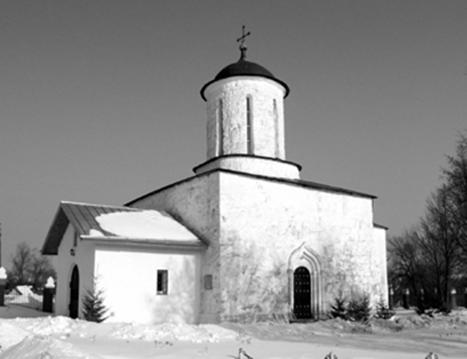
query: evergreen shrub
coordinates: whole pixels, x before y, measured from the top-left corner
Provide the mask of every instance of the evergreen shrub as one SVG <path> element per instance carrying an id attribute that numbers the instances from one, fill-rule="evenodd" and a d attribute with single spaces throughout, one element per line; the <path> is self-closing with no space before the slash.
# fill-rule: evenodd
<path id="1" fill-rule="evenodd" d="M 332 318 L 339 318 L 345 320 L 349 319 L 348 318 L 348 310 L 346 300 L 346 298 L 341 295 L 337 296 L 339 297 L 334 298 L 334 303 L 335 304 L 331 305 L 331 309 L 330 314 Z"/>
<path id="2" fill-rule="evenodd" d="M 389 319 L 395 315 L 395 311 L 387 306 L 385 302 L 382 299 L 377 303 L 375 317 L 379 319 Z"/>
<path id="3" fill-rule="evenodd" d="M 365 295 L 359 295 L 351 298 L 348 304 L 347 314 L 349 320 L 361 322 L 366 322 L 369 320 L 371 311 L 370 303 L 368 295 L 364 294 Z"/>
<path id="4" fill-rule="evenodd" d="M 92 291 L 88 289 L 83 299 L 83 308 L 82 312 L 85 319 L 88 321 L 100 323 L 107 319 L 109 317 L 107 316 L 108 308 L 104 304 L 104 298 L 102 290 L 98 290 Z"/>

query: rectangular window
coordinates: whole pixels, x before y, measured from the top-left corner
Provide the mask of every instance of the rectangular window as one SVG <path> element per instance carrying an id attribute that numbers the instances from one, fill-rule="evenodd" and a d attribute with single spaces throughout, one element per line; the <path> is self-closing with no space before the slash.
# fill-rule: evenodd
<path id="1" fill-rule="evenodd" d="M 167 295 L 168 293 L 168 270 L 157 270 L 157 294 L 160 295 Z"/>
<path id="2" fill-rule="evenodd" d="M 212 290 L 213 286 L 213 280 L 212 275 L 208 274 L 204 276 L 204 289 L 207 290 Z"/>

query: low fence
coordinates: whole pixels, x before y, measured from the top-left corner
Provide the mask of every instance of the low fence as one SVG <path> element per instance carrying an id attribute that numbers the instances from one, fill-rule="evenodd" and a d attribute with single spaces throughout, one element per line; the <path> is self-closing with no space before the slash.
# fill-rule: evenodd
<path id="1" fill-rule="evenodd" d="M 391 307 L 405 307 L 403 308 L 416 307 L 422 305 L 427 308 L 430 307 L 436 307 L 436 303 L 440 304 L 444 303 L 444 296 L 440 296 L 437 291 L 431 292 L 427 292 L 421 289 L 415 292 L 407 288 L 396 293 L 390 289 L 389 294 L 389 303 Z M 449 300 L 446 304 L 449 308 L 447 309 L 454 309 L 458 307 L 463 307 L 467 308 L 467 288 L 452 288 L 449 292 Z"/>
<path id="2" fill-rule="evenodd" d="M 239 348 L 238 355 L 236 356 L 232 356 L 236 359 L 255 359 L 242 348 Z M 433 352 L 429 352 L 425 357 L 425 359 L 440 359 L 438 355 L 439 354 L 437 354 Z M 330 352 L 322 359 L 339 359 L 337 355 Z"/>

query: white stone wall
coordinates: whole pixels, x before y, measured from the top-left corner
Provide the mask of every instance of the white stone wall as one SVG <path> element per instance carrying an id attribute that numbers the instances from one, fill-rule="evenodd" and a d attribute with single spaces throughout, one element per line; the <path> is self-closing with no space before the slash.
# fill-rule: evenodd
<path id="1" fill-rule="evenodd" d="M 192 252 L 181 252 L 159 251 L 146 248 L 113 247 L 111 248 L 97 246 L 95 256 L 96 286 L 103 291 L 105 305 L 109 308 L 111 315 L 106 321 L 148 323 L 179 322 L 194 323 L 198 322 L 199 309 L 200 277 L 200 255 Z M 168 270 L 168 295 L 157 294 L 157 270 Z"/>
<path id="2" fill-rule="evenodd" d="M 374 290 L 374 297 L 372 298 L 373 302 L 377 302 L 382 300 L 388 305 L 388 289 L 387 266 L 387 254 L 386 239 L 387 231 L 383 228 L 375 227 L 373 231 L 374 235 L 372 254 L 372 260 L 371 264 L 376 282 Z M 379 281 L 377 280 L 379 277 Z"/>
<path id="3" fill-rule="evenodd" d="M 74 245 L 74 228 L 69 224 L 58 250 L 58 254 L 54 259 L 54 264 L 56 269 L 57 277 L 55 307 L 55 314 L 60 315 L 69 316 L 69 311 L 70 289 L 69 285 L 71 278 L 71 274 L 74 266 L 77 265 L 79 272 L 79 293 L 80 297 L 79 304 L 79 317 L 82 317 L 82 297 L 86 289 L 92 288 L 94 275 L 93 271 L 94 265 L 94 246 L 91 242 L 82 241 L 78 239 L 76 248 Z M 71 255 L 71 249 L 74 249 L 75 255 Z"/>
<path id="4" fill-rule="evenodd" d="M 362 197 L 325 191 L 222 172 L 215 172 L 168 188 L 133 204 L 134 207 L 166 210 L 204 240 L 209 241 L 209 246 L 201 257 L 200 282 L 205 274 L 213 275 L 213 290 L 206 290 L 200 285 L 200 322 L 214 322 L 223 319 L 235 319 L 247 316 L 269 316 L 273 313 L 286 314 L 290 312 L 292 303 L 290 280 L 294 263 L 300 263 L 299 259 L 290 260 L 292 253 L 302 248 L 309 250 L 320 260 L 320 311 L 325 313 L 341 289 L 346 295 L 359 292 L 370 293 L 373 306 L 381 296 L 387 296 L 386 278 L 385 231 L 373 227 L 373 207 L 371 198 Z"/>
<path id="5" fill-rule="evenodd" d="M 275 158 L 285 159 L 284 136 L 284 111 L 283 98 L 286 90 L 275 81 L 260 77 L 251 77 L 242 76 L 238 77 L 232 77 L 215 82 L 205 89 L 205 94 L 207 101 L 207 155 L 208 159 L 224 154 L 248 154 L 247 137 L 247 96 L 251 97 L 252 138 L 254 150 L 251 154 Z M 222 115 L 219 114 L 219 100 L 222 100 Z M 219 142 L 223 142 L 223 151 L 219 153 Z M 218 130 L 221 125 L 222 121 L 222 131 Z M 223 133 L 222 140 L 218 137 Z"/>
<path id="6" fill-rule="evenodd" d="M 219 208 L 218 204 L 219 194 L 219 173 L 212 173 L 179 184 L 168 188 L 153 195 L 142 199 L 132 204 L 133 207 L 139 208 L 165 210 L 181 222 L 201 239 L 208 242 L 209 246 L 201 256 L 201 280 L 207 274 L 213 275 L 213 282 L 214 290 L 205 290 L 204 286 L 200 285 L 200 299 L 201 303 L 199 321 L 204 322 L 216 322 L 219 318 L 219 310 L 220 294 L 218 289 L 220 285 L 219 280 L 219 247 L 218 243 L 219 231 Z"/>
<path id="7" fill-rule="evenodd" d="M 258 180 L 232 174 L 221 173 L 220 178 L 220 249 L 221 317 L 228 319 L 245 316 L 276 313 L 283 314 L 290 311 L 291 298 L 289 276 L 288 260 L 293 250 L 305 245 L 318 255 L 321 265 L 321 312 L 328 310 L 329 305 L 340 290 L 349 295 L 353 292 L 363 292 L 372 294 L 372 300 L 381 294 L 373 292 L 383 286 L 381 273 L 375 272 L 375 262 L 381 272 L 385 265 L 385 257 L 381 251 L 381 245 L 375 245 L 371 199 L 311 189 L 269 181 Z M 385 240 L 381 235 L 378 240 L 380 244 Z"/>

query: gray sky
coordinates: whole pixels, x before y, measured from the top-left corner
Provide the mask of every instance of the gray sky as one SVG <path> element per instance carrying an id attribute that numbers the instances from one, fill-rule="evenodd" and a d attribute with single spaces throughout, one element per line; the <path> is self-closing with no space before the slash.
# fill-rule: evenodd
<path id="1" fill-rule="evenodd" d="M 174 181 L 192 175 L 191 168 L 205 160 L 205 107 L 198 90 L 224 66 L 238 59 L 239 53 L 235 41 L 244 23 L 253 34 L 247 42 L 249 60 L 262 64 L 290 86 L 291 92 L 286 101 L 286 158 L 303 165 L 302 178 L 376 194 L 375 221 L 391 228 L 390 234 L 395 234 L 415 223 L 423 213 L 426 197 L 439 185 L 440 167 L 445 164 L 444 156 L 453 152 L 457 131 L 467 128 L 467 1 L 328 1 L 100 1 L 1 1 L 0 7 L 0 219 L 3 229 L 4 261 L 10 259 L 12 249 L 22 240 L 40 248 L 61 199 L 117 205 Z"/>

